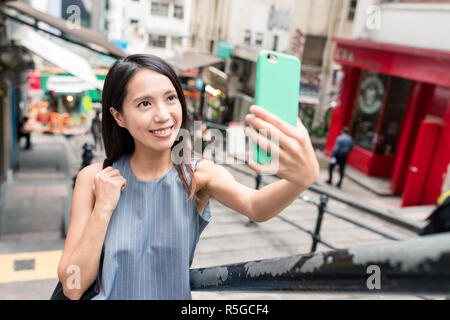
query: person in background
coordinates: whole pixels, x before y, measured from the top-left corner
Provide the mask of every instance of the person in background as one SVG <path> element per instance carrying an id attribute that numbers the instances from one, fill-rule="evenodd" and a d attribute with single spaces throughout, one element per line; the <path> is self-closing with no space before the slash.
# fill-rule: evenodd
<path id="1" fill-rule="evenodd" d="M 26 141 L 25 150 L 30 150 L 32 149 L 31 140 L 31 131 L 29 128 L 29 118 L 27 115 L 23 115 L 25 116 L 22 116 L 19 122 L 18 131 L 18 140 L 20 144 L 20 139 L 25 136 Z"/>
<path id="2" fill-rule="evenodd" d="M 101 112 L 100 110 L 96 110 L 96 115 L 91 124 L 91 132 L 93 136 L 95 149 L 96 151 L 98 146 L 101 150 L 103 150 L 102 137 L 102 131 L 101 116 Z"/>
<path id="3" fill-rule="evenodd" d="M 49 96 L 49 112 L 58 112 L 58 99 L 55 91 L 51 90 L 52 91 L 48 91 L 47 95 Z"/>
<path id="4" fill-rule="evenodd" d="M 334 167 L 339 164 L 340 179 L 336 187 L 341 188 L 344 176 L 348 153 L 353 150 L 353 140 L 349 133 L 349 128 L 344 127 L 340 136 L 338 137 L 333 150 L 332 157 L 330 162 L 329 171 L 329 178 L 326 183 L 332 185 L 332 178 Z"/>

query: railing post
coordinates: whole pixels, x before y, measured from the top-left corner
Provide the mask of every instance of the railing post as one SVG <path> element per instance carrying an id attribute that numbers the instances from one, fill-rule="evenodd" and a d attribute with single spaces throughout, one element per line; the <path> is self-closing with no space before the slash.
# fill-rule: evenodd
<path id="1" fill-rule="evenodd" d="M 261 181 L 262 183 L 262 178 L 261 174 L 258 173 L 255 178 L 256 186 L 255 184 L 255 189 L 258 190 L 260 189 Z"/>
<path id="2" fill-rule="evenodd" d="M 95 146 L 91 144 L 87 143 L 85 143 L 82 148 L 83 148 L 82 158 L 82 162 L 79 172 L 85 168 L 86 167 L 90 165 L 94 157 L 94 155 L 92 151 L 95 149 Z M 73 180 L 73 186 L 72 184 L 73 190 L 75 185 L 77 175 L 75 175 L 72 180 Z"/>
<path id="3" fill-rule="evenodd" d="M 325 209 L 327 204 L 328 198 L 327 196 L 322 194 L 320 197 L 320 202 L 318 208 L 318 214 L 315 231 L 314 233 L 312 246 L 311 251 L 312 253 L 316 251 L 317 245 L 320 239 L 320 234 L 321 226 Z"/>

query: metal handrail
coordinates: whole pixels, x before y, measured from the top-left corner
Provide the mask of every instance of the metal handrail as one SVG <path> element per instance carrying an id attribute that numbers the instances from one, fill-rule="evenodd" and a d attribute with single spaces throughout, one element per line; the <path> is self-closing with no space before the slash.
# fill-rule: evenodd
<path id="1" fill-rule="evenodd" d="M 450 233 L 446 233 L 403 241 L 391 242 L 348 249 L 271 259 L 247 262 L 207 268 L 194 269 L 190 271 L 191 290 L 198 291 L 309 291 L 381 293 L 380 291 L 388 293 L 429 294 L 448 294 L 450 290 Z"/>
<path id="2" fill-rule="evenodd" d="M 325 195 L 321 194 L 321 202 L 317 203 L 316 201 L 309 199 L 302 195 L 299 195 L 298 199 L 310 204 L 315 205 L 318 209 L 318 215 L 317 219 L 315 232 L 313 233 L 300 226 L 294 222 L 282 216 L 278 215 L 277 218 L 297 228 L 302 231 L 307 233 L 311 235 L 313 243 L 311 252 L 315 252 L 317 247 L 317 243 L 320 243 L 331 249 L 336 249 L 336 248 L 325 242 L 320 238 L 321 222 L 323 218 L 323 214 L 326 213 L 337 218 L 374 233 L 379 235 L 387 239 L 396 241 L 401 240 L 398 238 L 381 231 L 349 218 L 345 217 L 326 208 L 326 204 L 329 198 Z M 231 169 L 241 173 L 255 178 L 255 180 L 259 180 L 258 185 L 268 185 L 269 183 L 262 181 L 261 177 L 255 176 L 251 173 L 228 164 L 224 164 L 224 166 L 231 168 Z M 323 211 L 321 214 L 321 209 Z"/>
<path id="3" fill-rule="evenodd" d="M 326 208 L 328 196 L 321 194 L 319 203 L 301 195 L 297 198 L 318 207 L 318 216 L 314 233 L 279 214 L 277 218 L 312 236 L 311 253 L 280 258 L 245 262 L 236 264 L 190 270 L 191 291 L 251 291 L 348 292 L 381 293 L 434 294 L 450 294 L 450 233 L 405 240 L 401 240 L 386 233 L 341 215 Z M 355 248 L 315 253 L 318 242 L 332 249 L 336 249 L 320 238 L 321 226 L 325 213 L 394 241 L 381 244 L 369 245 Z M 257 190 L 261 184 L 266 185 L 261 175 L 254 175 L 238 168 L 225 164 L 232 169 L 255 178 Z"/>

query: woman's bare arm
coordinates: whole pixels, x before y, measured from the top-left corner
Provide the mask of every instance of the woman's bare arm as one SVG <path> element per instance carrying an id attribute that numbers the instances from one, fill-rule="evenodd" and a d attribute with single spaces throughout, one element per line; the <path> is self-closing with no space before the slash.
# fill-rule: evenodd
<path id="1" fill-rule="evenodd" d="M 73 195 L 71 213 L 70 223 L 63 253 L 58 268 L 58 276 L 63 286 L 64 294 L 71 299 L 78 300 L 96 279 L 98 273 L 101 253 L 102 248 L 110 218 L 112 213 L 111 208 L 104 207 L 96 205 L 95 196 L 93 189 L 94 180 L 96 175 L 102 171 L 102 163 L 89 166 L 84 169 L 78 174 Z"/>
<path id="2" fill-rule="evenodd" d="M 223 205 L 246 216 L 251 220 L 255 222 L 264 222 L 269 220 L 281 212 L 293 202 L 308 186 L 302 187 L 297 186 L 285 180 L 281 180 L 266 186 L 259 190 L 252 189 L 236 181 L 232 175 L 227 169 L 208 160 L 204 160 L 198 164 L 196 174 L 209 177 L 207 185 L 208 190 L 213 198 Z"/>
<path id="3" fill-rule="evenodd" d="M 254 128 L 265 131 L 268 137 L 274 139 L 276 143 L 259 134 L 253 129 L 247 128 L 245 132 L 248 137 L 269 152 L 272 156 L 273 161 L 267 165 L 263 165 L 253 162 L 251 154 L 247 154 L 248 166 L 261 175 L 265 173 L 277 174 L 283 179 L 258 190 L 249 188 L 237 182 L 225 168 L 210 161 L 201 161 L 198 166 L 199 175 L 205 180 L 208 191 L 220 203 L 248 217 L 254 222 L 264 222 L 274 217 L 287 207 L 318 178 L 319 170 L 319 165 L 307 131 L 299 119 L 296 128 L 281 119 L 259 107 L 253 105 L 251 109 L 252 115 L 248 115 L 246 119 Z"/>

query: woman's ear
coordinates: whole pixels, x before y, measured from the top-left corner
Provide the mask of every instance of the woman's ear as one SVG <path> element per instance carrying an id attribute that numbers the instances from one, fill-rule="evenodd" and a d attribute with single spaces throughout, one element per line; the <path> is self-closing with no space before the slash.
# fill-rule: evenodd
<path id="1" fill-rule="evenodd" d="M 120 112 L 117 111 L 114 107 L 110 107 L 109 111 L 110 111 L 111 114 L 116 121 L 119 126 L 123 128 L 126 128 L 125 122 L 123 117 Z"/>

